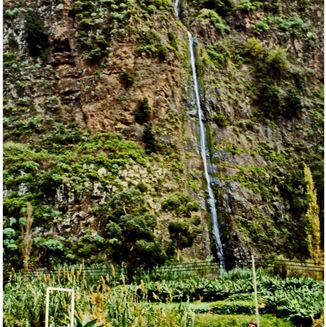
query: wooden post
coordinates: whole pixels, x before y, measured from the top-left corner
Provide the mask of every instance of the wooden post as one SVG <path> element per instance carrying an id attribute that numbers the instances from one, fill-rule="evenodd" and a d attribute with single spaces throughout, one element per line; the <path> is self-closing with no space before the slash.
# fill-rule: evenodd
<path id="1" fill-rule="evenodd" d="M 254 257 L 252 254 L 252 262 L 253 278 L 254 296 L 255 307 L 256 319 L 257 327 L 260 327 L 259 320 L 259 313 L 258 304 L 257 287 L 256 275 L 255 266 Z"/>
<path id="2" fill-rule="evenodd" d="M 50 294 L 50 290 L 48 287 L 46 290 L 46 303 L 45 320 L 45 327 L 49 327 L 49 302 Z"/>

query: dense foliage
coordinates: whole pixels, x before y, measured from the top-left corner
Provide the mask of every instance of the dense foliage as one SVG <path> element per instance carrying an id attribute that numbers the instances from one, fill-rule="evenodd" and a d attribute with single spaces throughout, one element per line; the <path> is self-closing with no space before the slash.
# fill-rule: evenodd
<path id="1" fill-rule="evenodd" d="M 5 264 L 9 267 L 22 267 L 22 258 L 25 248 L 24 244 L 26 219 L 26 209 L 30 203 L 33 212 L 31 230 L 39 229 L 39 234 L 31 239 L 30 266 L 45 265 L 52 265 L 59 262 L 77 262 L 83 260 L 87 262 L 105 261 L 110 260 L 118 264 L 124 263 L 128 266 L 146 267 L 164 263 L 167 258 L 165 248 L 179 239 L 172 233 L 171 240 L 166 245 L 156 236 L 157 214 L 150 209 L 147 200 L 148 185 L 138 176 L 139 181 L 134 180 L 127 187 L 122 185 L 116 177 L 124 173 L 126 168 L 132 166 L 140 167 L 147 175 L 154 158 L 134 142 L 123 140 L 120 135 L 104 134 L 89 135 L 85 133 L 65 135 L 65 130 L 60 130 L 52 140 L 52 147 L 47 146 L 48 139 L 46 137 L 40 145 L 34 144 L 33 148 L 25 143 L 6 142 L 4 146 L 4 181 L 5 185 L 4 208 L 4 234 Z M 198 211 L 199 207 L 190 196 L 182 195 L 186 200 L 184 210 L 191 221 L 192 212 Z M 86 203 L 86 211 L 81 210 L 77 216 L 69 209 L 77 203 Z M 86 217 L 94 217 L 98 223 L 92 229 L 87 221 Z M 70 141 L 74 138 L 74 146 L 66 145 L 66 135 Z M 60 229 L 60 237 L 51 231 L 54 227 Z M 200 232 L 199 228 L 191 237 L 192 241 Z M 73 236 L 70 232 L 72 228 L 77 232 Z M 191 246 L 191 242 L 181 246 L 183 247 Z M 170 258 L 175 253 L 170 250 Z M 83 227 L 86 222 L 88 228 Z"/>

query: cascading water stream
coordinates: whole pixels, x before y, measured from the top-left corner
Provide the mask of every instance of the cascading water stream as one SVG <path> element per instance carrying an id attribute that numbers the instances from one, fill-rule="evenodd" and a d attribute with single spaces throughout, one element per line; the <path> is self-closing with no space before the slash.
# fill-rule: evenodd
<path id="1" fill-rule="evenodd" d="M 174 4 L 175 14 L 177 18 L 178 20 L 179 18 L 179 0 L 175 0 Z"/>
<path id="2" fill-rule="evenodd" d="M 188 30 L 189 46 L 191 65 L 192 75 L 195 98 L 198 115 L 199 126 L 200 140 L 200 150 L 203 162 L 204 168 L 204 172 L 207 185 L 208 197 L 208 203 L 210 211 L 212 222 L 212 232 L 218 258 L 220 263 L 220 266 L 223 270 L 225 267 L 225 263 L 223 249 L 221 240 L 220 235 L 220 231 L 217 212 L 215 196 L 211 186 L 211 180 L 209 172 L 209 168 L 211 165 L 208 146 L 207 147 L 206 131 L 204 121 L 204 116 L 201 108 L 197 75 L 196 67 L 195 62 L 194 43 L 194 39 L 191 33 Z M 175 13 L 177 18 L 179 19 L 179 0 L 175 0 L 174 5 Z"/>
<path id="3" fill-rule="evenodd" d="M 219 227 L 218 218 L 214 193 L 211 186 L 211 180 L 208 167 L 210 165 L 209 150 L 207 144 L 206 135 L 206 131 L 204 123 L 204 116 L 202 111 L 200 102 L 199 91 L 196 68 L 195 63 L 194 44 L 194 40 L 190 32 L 188 30 L 189 45 L 191 64 L 193 83 L 194 90 L 197 110 L 198 114 L 199 127 L 200 139 L 200 149 L 204 167 L 204 171 L 205 177 L 207 184 L 208 198 L 208 202 L 210 210 L 212 222 L 212 231 L 218 257 L 220 262 L 220 265 L 223 269 L 225 266 L 223 250 L 221 241 Z"/>

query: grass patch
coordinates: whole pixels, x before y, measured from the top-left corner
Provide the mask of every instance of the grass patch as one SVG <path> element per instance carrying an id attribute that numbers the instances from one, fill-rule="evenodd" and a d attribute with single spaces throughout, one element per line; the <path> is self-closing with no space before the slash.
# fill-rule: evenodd
<path id="1" fill-rule="evenodd" d="M 255 315 L 217 315 L 206 313 L 208 314 L 196 314 L 195 321 L 195 327 L 209 327 L 213 326 L 218 327 L 225 327 L 229 326 L 235 327 L 239 326 L 240 327 L 246 327 L 249 322 L 255 320 Z M 295 325 L 285 319 L 278 319 L 271 315 L 260 315 L 260 325 L 266 327 L 278 326 L 279 327 L 290 327 Z"/>

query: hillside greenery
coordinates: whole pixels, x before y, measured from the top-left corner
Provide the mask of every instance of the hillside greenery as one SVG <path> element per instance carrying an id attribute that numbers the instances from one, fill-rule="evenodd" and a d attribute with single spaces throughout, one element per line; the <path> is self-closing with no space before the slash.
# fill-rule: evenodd
<path id="1" fill-rule="evenodd" d="M 322 41 L 318 17 L 320 8 L 311 1 L 195 0 L 180 2 L 180 22 L 174 15 L 172 2 L 164 0 L 77 0 L 64 14 L 73 27 L 74 36 L 67 36 L 65 49 L 56 48 L 52 38 L 50 13 L 58 13 L 64 2 L 43 0 L 29 8 L 21 2 L 7 4 L 4 13 L 5 24 L 3 125 L 4 129 L 4 245 L 6 266 L 18 268 L 81 262 L 91 263 L 107 261 L 132 267 L 151 267 L 177 258 L 181 251 L 201 246 L 203 234 L 210 229 L 204 205 L 205 192 L 201 166 L 196 157 L 197 145 L 187 134 L 197 137 L 193 117 L 190 84 L 189 64 L 187 60 L 186 29 L 191 30 L 197 41 L 197 69 L 213 167 L 214 186 L 228 260 L 233 264 L 241 244 L 245 257 L 251 250 L 263 255 L 271 252 L 302 260 L 310 259 L 322 263 L 324 198 L 323 167 L 323 80 L 320 56 Z M 107 132 L 122 126 L 104 126 L 100 134 L 88 129 L 90 118 L 81 108 L 88 105 L 88 101 L 105 103 L 104 108 L 112 110 L 107 116 L 121 115 L 121 123 L 129 126 L 121 133 Z M 63 58 L 69 51 L 68 66 L 79 67 L 67 79 L 90 80 L 75 90 L 58 90 L 60 82 L 58 65 L 65 71 L 67 67 L 53 60 L 61 50 Z M 145 73 L 138 74 L 135 62 L 143 62 L 149 74 L 158 75 L 157 66 L 170 70 L 161 89 L 150 99 L 146 93 Z M 111 67 L 108 58 L 115 51 L 129 45 L 131 59 L 116 70 Z M 176 103 L 170 102 L 166 113 L 161 107 L 167 96 L 166 89 L 171 88 L 170 98 L 178 98 L 174 89 L 179 87 L 183 95 Z M 105 96 L 113 94 L 117 86 L 110 80 L 114 75 L 124 91 L 109 101 Z M 178 81 L 172 66 L 184 69 Z M 78 126 L 76 115 L 83 116 L 85 126 Z M 109 87 L 103 91 L 99 86 L 106 77 Z M 246 200 L 238 206 L 231 202 L 238 199 Z M 116 56 L 126 54 L 126 49 L 117 51 Z"/>
<path id="2" fill-rule="evenodd" d="M 20 232 L 26 226 L 28 205 L 32 207 L 32 225 L 30 229 L 43 231 L 44 236 L 40 234 L 31 240 L 30 265 L 51 265 L 61 262 L 73 263 L 83 260 L 90 262 L 111 260 L 116 263 L 125 263 L 129 266 L 152 266 L 163 263 L 167 258 L 165 248 L 169 248 L 170 258 L 174 253 L 174 248 L 183 248 L 191 246 L 196 236 L 201 232 L 196 221 L 191 219 L 193 213 L 199 211 L 199 206 L 190 195 L 179 193 L 168 198 L 162 202 L 162 208 L 169 211 L 182 210 L 183 219 L 180 226 L 169 227 L 171 240 L 164 245 L 154 232 L 157 225 L 156 213 L 149 209 L 147 202 L 148 186 L 141 180 L 124 188 L 116 177 L 128 167 L 138 166 L 147 171 L 155 159 L 135 142 L 123 140 L 120 135 L 106 133 L 91 135 L 84 133 L 78 134 L 73 144 L 65 144 L 63 135 L 57 132 L 55 138 L 51 139 L 51 147 L 47 146 L 48 139 L 44 139 L 41 144 L 31 146 L 27 144 L 10 141 L 4 143 L 4 181 L 5 185 L 4 210 L 4 244 L 6 255 L 5 261 L 8 266 L 22 267 L 22 258 L 25 248 L 26 231 Z M 94 216 L 99 223 L 95 234 L 88 228 L 83 230 L 79 223 L 85 214 Z M 80 203 L 87 201 L 87 211 L 76 218 L 69 210 L 69 206 L 76 201 Z M 55 228 L 68 228 L 67 232 L 63 230 L 58 238 L 53 232 L 44 233 Z M 183 202 L 183 207 L 173 206 L 173 196 Z M 75 235 L 71 235 L 70 231 L 73 226 L 81 231 Z M 70 139 L 74 135 L 69 133 Z M 68 219 L 69 223 L 63 223 Z"/>

